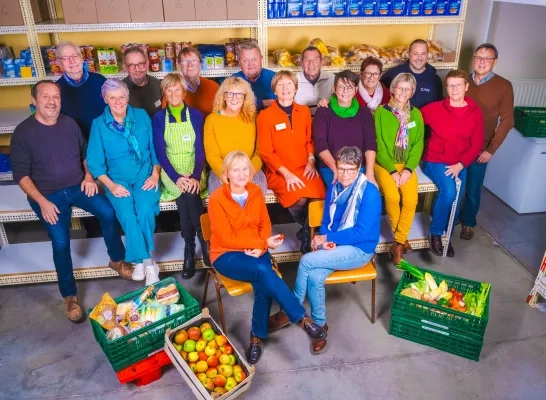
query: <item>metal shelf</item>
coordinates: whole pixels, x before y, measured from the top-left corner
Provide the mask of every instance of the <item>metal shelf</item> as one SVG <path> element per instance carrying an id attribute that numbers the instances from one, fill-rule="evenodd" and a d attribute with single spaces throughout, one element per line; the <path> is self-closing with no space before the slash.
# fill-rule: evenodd
<path id="1" fill-rule="evenodd" d="M 0 34 L 4 35 L 11 34 L 26 34 L 27 32 L 27 27 L 23 25 L 24 26 L 0 26 Z"/>
<path id="2" fill-rule="evenodd" d="M 25 85 L 29 85 L 37 83 L 40 79 L 38 77 L 26 78 L 12 78 L 0 77 L 0 86 L 14 86 Z"/>
<path id="3" fill-rule="evenodd" d="M 273 27 L 315 26 L 331 26 L 354 25 L 407 25 L 424 24 L 428 25 L 432 24 L 436 25 L 441 24 L 458 24 L 464 22 L 464 18 L 459 15 L 454 17 L 366 17 L 334 18 L 292 18 L 266 19 L 266 26 Z"/>
<path id="4" fill-rule="evenodd" d="M 27 108 L 17 108 L 15 109 L 0 109 L 0 134 L 4 134 L 13 133 L 17 125 L 30 116 L 30 110 Z"/>
<path id="5" fill-rule="evenodd" d="M 344 70 L 348 69 L 356 73 L 360 74 L 360 65 L 351 64 L 344 67 L 322 67 L 322 71 L 326 71 L 335 73 Z M 287 70 L 295 72 L 299 72 L 303 69 L 300 67 L 281 67 L 277 65 L 272 61 L 272 57 L 269 58 L 268 69 L 269 69 L 275 72 L 282 70 Z M 433 66 L 437 69 L 442 69 L 449 70 L 456 69 L 459 65 L 455 62 L 447 63 L 440 62 L 429 64 Z M 401 64 L 385 64 L 383 67 L 383 71 L 396 67 Z"/>
<path id="6" fill-rule="evenodd" d="M 0 181 L 11 181 L 13 180 L 13 176 L 12 172 L 0 172 Z"/>

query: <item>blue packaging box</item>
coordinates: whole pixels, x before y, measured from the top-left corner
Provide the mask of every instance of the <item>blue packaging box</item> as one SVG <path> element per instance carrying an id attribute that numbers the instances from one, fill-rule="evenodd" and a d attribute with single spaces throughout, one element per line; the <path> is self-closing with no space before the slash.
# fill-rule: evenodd
<path id="1" fill-rule="evenodd" d="M 362 16 L 375 16 L 376 14 L 377 4 L 377 0 L 363 0 L 362 9 Z"/>
<path id="2" fill-rule="evenodd" d="M 301 0 L 288 0 L 286 7 L 286 17 L 289 18 L 301 18 L 302 16 L 303 1 Z"/>
<path id="3" fill-rule="evenodd" d="M 362 16 L 363 10 L 362 6 L 363 0 L 347 0 L 346 12 L 346 16 L 354 17 L 358 16 Z"/>
<path id="4" fill-rule="evenodd" d="M 318 0 L 317 5 L 317 16 L 320 17 L 331 17 L 332 5 L 332 0 Z"/>
<path id="5" fill-rule="evenodd" d="M 437 0 L 423 0 L 423 3 L 421 16 L 431 16 L 435 15 L 435 12 Z"/>
<path id="6" fill-rule="evenodd" d="M 422 12 L 423 0 L 408 0 L 407 9 L 407 15 L 410 16 L 421 16 Z"/>
<path id="7" fill-rule="evenodd" d="M 275 13 L 276 1 L 274 0 L 268 0 L 267 18 L 270 19 L 275 19 Z"/>
<path id="8" fill-rule="evenodd" d="M 464 0 L 449 0 L 448 13 L 448 15 L 456 16 L 460 14 L 460 12 L 462 5 L 462 1 Z"/>
<path id="9" fill-rule="evenodd" d="M 377 2 L 376 15 L 379 16 L 385 17 L 387 16 L 391 16 L 392 1 L 390 0 L 378 0 Z"/>
<path id="10" fill-rule="evenodd" d="M 394 16 L 405 16 L 407 11 L 407 0 L 393 0 L 392 2 L 391 15 Z"/>
<path id="11" fill-rule="evenodd" d="M 331 16 L 334 17 L 344 17 L 346 16 L 347 6 L 347 1 L 345 0 L 333 0 L 332 3 L 332 9 Z"/>
<path id="12" fill-rule="evenodd" d="M 449 0 L 437 0 L 434 15 L 442 16 L 448 14 L 449 2 Z"/>
<path id="13" fill-rule="evenodd" d="M 303 0 L 302 12 L 302 16 L 305 18 L 313 18 L 317 16 L 317 0 Z"/>

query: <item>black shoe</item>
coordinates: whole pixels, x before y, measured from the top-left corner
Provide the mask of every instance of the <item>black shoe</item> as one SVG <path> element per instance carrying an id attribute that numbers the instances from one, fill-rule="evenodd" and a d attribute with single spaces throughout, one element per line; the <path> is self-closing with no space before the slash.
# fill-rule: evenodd
<path id="1" fill-rule="evenodd" d="M 262 354 L 263 349 L 263 345 L 261 339 L 257 337 L 253 334 L 251 333 L 250 345 L 247 352 L 247 361 L 251 364 L 256 364 L 259 360 Z"/>
<path id="2" fill-rule="evenodd" d="M 447 257 L 451 257 L 450 258 L 454 257 L 455 253 L 454 249 L 452 245 L 451 240 L 448 245 L 447 253 Z"/>
<path id="3" fill-rule="evenodd" d="M 306 315 L 298 322 L 298 323 L 312 339 L 324 339 L 328 336 L 326 330 L 318 325 Z"/>
<path id="4" fill-rule="evenodd" d="M 192 238 L 192 240 L 185 240 L 184 259 L 183 264 L 182 279 L 191 279 L 195 274 L 195 242 Z"/>
<path id="5" fill-rule="evenodd" d="M 435 255 L 442 256 L 443 254 L 443 247 L 441 235 L 430 235 L 430 249 Z"/>
<path id="6" fill-rule="evenodd" d="M 203 262 L 207 267 L 211 267 L 211 264 L 209 254 L 209 249 L 208 244 L 203 237 L 202 232 L 197 232 L 197 236 L 201 247 L 201 250 L 203 258 Z"/>
<path id="7" fill-rule="evenodd" d="M 310 234 L 308 230 L 303 227 L 297 232 L 296 236 L 298 240 L 299 240 L 301 244 L 300 247 L 300 251 L 303 255 L 308 253 L 312 251 L 311 247 Z"/>

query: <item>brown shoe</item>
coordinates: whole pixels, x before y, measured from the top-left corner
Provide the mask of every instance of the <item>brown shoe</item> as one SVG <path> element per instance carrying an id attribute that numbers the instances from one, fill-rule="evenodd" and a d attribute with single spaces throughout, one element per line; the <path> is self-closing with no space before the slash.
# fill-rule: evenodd
<path id="1" fill-rule="evenodd" d="M 466 226 L 463 226 L 460 234 L 460 238 L 465 240 L 469 240 L 473 239 L 474 235 L 474 229 L 470 227 Z"/>
<path id="2" fill-rule="evenodd" d="M 132 275 L 133 269 L 130 265 L 130 264 L 124 261 L 119 261 L 115 262 L 111 260 L 108 266 L 118 273 L 120 277 L 126 280 L 132 280 Z"/>
<path id="3" fill-rule="evenodd" d="M 413 249 L 410 243 L 406 240 L 403 245 L 403 253 L 406 254 L 407 254 L 413 251 Z"/>
<path id="4" fill-rule="evenodd" d="M 391 257 L 392 255 L 392 260 L 395 266 L 398 265 L 403 258 L 403 245 L 397 242 L 395 242 L 391 247 L 390 252 L 389 250 Z"/>
<path id="5" fill-rule="evenodd" d="M 268 330 L 270 332 L 272 332 L 281 329 L 290 325 L 291 323 L 288 317 L 284 311 L 280 309 L 280 311 L 274 314 L 269 317 Z"/>
<path id="6" fill-rule="evenodd" d="M 312 342 L 312 354 L 318 354 L 324 350 L 327 344 L 327 339 L 325 338 L 323 339 L 313 339 Z M 323 327 L 324 331 L 328 332 L 328 327 L 326 323 Z"/>
<path id="7" fill-rule="evenodd" d="M 84 316 L 84 312 L 82 308 L 78 303 L 78 300 L 76 296 L 69 296 L 64 298 L 65 309 L 65 313 L 69 320 L 76 323 L 83 321 Z"/>

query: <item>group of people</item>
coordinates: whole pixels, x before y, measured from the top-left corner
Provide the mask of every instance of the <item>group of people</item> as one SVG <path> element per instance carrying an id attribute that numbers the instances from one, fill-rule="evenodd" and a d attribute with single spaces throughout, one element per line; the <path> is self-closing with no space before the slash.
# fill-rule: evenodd
<path id="1" fill-rule="evenodd" d="M 155 221 L 160 201 L 176 201 L 185 248 L 182 277 L 189 280 L 195 273 L 196 238 L 200 245 L 204 264 L 216 268 L 224 277 L 252 283 L 255 298 L 248 361 L 257 363 L 269 332 L 298 322 L 312 339 L 312 353 L 319 353 L 325 348 L 327 332 L 324 281 L 334 270 L 358 268 L 371 260 L 380 237 L 381 191 L 395 240 L 389 251 L 396 265 L 411 248 L 408 238 L 418 202 L 417 168 L 419 164 L 438 188 L 430 229 L 431 251 L 440 256 L 444 251 L 442 240 L 456 192 L 456 179 L 460 179 L 464 199 L 461 216 L 462 239 L 473 239 L 485 167 L 513 125 L 513 96 L 511 83 L 492 71 L 499 55 L 493 44 L 481 44 L 474 53 L 472 75 L 460 70 L 449 71 L 443 85 L 433 66 L 428 64 L 428 43 L 418 39 L 410 45 L 408 62 L 383 73 L 383 64 L 373 57 L 363 60 L 359 75 L 347 70 L 334 75 L 322 69 L 322 55 L 315 46 L 302 51 L 302 72 L 263 70 L 261 50 L 255 42 L 242 43 L 240 53 L 241 71 L 219 83 L 201 76 L 201 54 L 193 47 L 184 48 L 179 56 L 180 73 L 170 73 L 161 81 L 149 75 L 147 55 L 138 47 L 127 48 L 122 59 L 128 75 L 123 81 L 84 71 L 80 50 L 73 42 L 62 42 L 55 51 L 65 73 L 57 82 L 42 80 L 31 89 L 37 112 L 17 127 L 10 146 L 14 178 L 28 195 L 30 204 L 47 229 L 53 245 L 53 255 L 66 314 L 71 321 L 81 321 L 84 312 L 78 302 L 70 252 L 69 229 L 72 205 L 89 211 L 99 218 L 113 269 L 123 278 L 156 283 L 159 270 L 153 259 Z M 282 245 L 282 236 L 271 234 L 271 223 L 263 197 L 269 188 L 302 227 L 297 235 L 302 255 L 293 292 L 272 269 L 269 250 Z M 324 200 L 325 209 L 319 234 L 311 238 L 307 211 L 310 201 Z M 211 223 L 210 250 L 202 235 L 200 217 L 204 211 L 202 199 L 210 194 L 208 207 Z M 116 229 L 116 217 L 126 234 L 126 249 Z M 269 316 L 273 298 L 282 307 L 279 313 Z M 302 304 L 308 294 L 312 317 L 308 317 Z M 102 183 L 106 197 L 100 195 L 96 180 Z M 447 256 L 454 257 L 453 245 L 449 244 Z"/>

